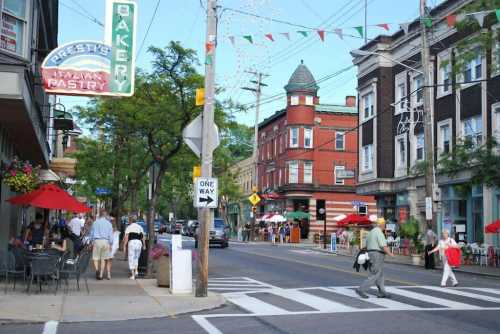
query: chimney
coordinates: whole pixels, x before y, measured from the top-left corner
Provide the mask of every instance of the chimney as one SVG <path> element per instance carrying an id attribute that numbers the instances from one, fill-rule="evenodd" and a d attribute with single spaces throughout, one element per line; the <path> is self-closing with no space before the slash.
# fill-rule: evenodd
<path id="1" fill-rule="evenodd" d="M 356 97 L 354 96 L 346 96 L 345 105 L 347 107 L 355 107 L 356 105 Z"/>

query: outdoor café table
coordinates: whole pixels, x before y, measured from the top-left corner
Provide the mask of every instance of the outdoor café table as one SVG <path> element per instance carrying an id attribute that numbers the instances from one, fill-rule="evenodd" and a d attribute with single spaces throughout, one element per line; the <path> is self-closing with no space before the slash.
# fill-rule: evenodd
<path id="1" fill-rule="evenodd" d="M 56 254 L 52 254 L 47 250 L 42 250 L 39 249 L 30 251 L 26 255 L 27 264 L 28 262 L 29 278 L 30 280 L 27 289 L 28 293 L 31 285 L 35 278 L 39 286 L 39 290 L 42 291 L 42 281 L 48 281 L 51 277 L 53 281 L 57 276 L 57 264 L 60 258 L 60 256 Z"/>

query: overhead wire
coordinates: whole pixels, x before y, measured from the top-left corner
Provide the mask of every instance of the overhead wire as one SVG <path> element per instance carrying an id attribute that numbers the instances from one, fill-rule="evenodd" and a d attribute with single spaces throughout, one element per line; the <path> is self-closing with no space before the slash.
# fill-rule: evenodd
<path id="1" fill-rule="evenodd" d="M 66 8 L 89 20 L 94 23 L 102 27 L 104 27 L 104 24 L 99 20 L 95 17 L 91 15 L 89 15 L 85 13 L 80 10 L 73 7 L 63 2 L 60 2 L 61 5 Z"/>
<path id="2" fill-rule="evenodd" d="M 138 59 L 139 58 L 144 46 L 145 42 L 147 38 L 151 27 L 153 23 L 157 13 L 160 3 L 161 0 L 157 0 L 157 2 L 152 16 L 150 20 L 145 34 L 141 43 L 138 51 L 136 55 L 136 59 Z"/>

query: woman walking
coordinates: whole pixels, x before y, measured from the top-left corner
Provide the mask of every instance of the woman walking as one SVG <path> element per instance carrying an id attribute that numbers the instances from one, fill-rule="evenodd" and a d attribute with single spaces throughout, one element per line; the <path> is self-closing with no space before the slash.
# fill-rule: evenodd
<path id="1" fill-rule="evenodd" d="M 449 248 L 459 248 L 455 240 L 449 237 L 449 231 L 445 229 L 442 232 L 442 238 L 436 247 L 427 253 L 430 255 L 438 251 L 441 259 L 443 263 L 443 274 L 441 282 L 441 287 L 446 287 L 447 282 L 450 277 L 454 288 L 455 287 L 458 286 L 458 282 L 454 274 L 450 265 L 449 265 L 445 251 Z"/>
<path id="2" fill-rule="evenodd" d="M 279 226 L 279 230 L 280 244 L 283 244 L 285 239 L 285 228 L 283 224 L 280 224 Z"/>
<path id="3" fill-rule="evenodd" d="M 119 247 L 120 239 L 120 232 L 117 227 L 116 220 L 114 217 L 110 217 L 111 222 L 113 229 L 113 241 L 112 243 L 110 252 L 109 257 L 106 261 L 107 280 L 110 280 L 111 278 L 112 261 Z"/>
<path id="4" fill-rule="evenodd" d="M 129 219 L 129 224 L 125 230 L 124 245 L 125 248 L 128 249 L 128 257 L 129 267 L 131 274 L 130 279 L 135 279 L 138 274 L 138 263 L 142 248 L 145 248 L 144 236 L 144 232 L 141 226 L 136 223 L 136 217 L 132 215 Z"/>

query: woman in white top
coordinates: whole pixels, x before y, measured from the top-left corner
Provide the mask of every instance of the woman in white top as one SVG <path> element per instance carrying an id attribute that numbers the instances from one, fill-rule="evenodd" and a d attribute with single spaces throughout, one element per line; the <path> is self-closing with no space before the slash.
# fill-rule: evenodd
<path id="1" fill-rule="evenodd" d="M 144 247 L 145 250 L 144 232 L 143 228 L 138 224 L 136 222 L 136 217 L 129 217 L 129 224 L 125 230 L 124 243 L 124 247 L 127 248 L 128 246 L 128 256 L 129 268 L 131 272 L 130 279 L 135 279 L 138 274 L 138 263 L 141 251 Z"/>
<path id="2" fill-rule="evenodd" d="M 449 231 L 445 229 L 442 232 L 442 238 L 438 244 L 435 248 L 428 252 L 429 255 L 434 253 L 438 251 L 441 259 L 443 263 L 443 274 L 441 283 L 441 287 L 446 287 L 447 282 L 450 277 L 454 288 L 458 285 L 458 282 L 452 270 L 452 269 L 448 263 L 446 255 L 445 250 L 449 248 L 459 248 L 455 240 L 449 237 Z"/>

